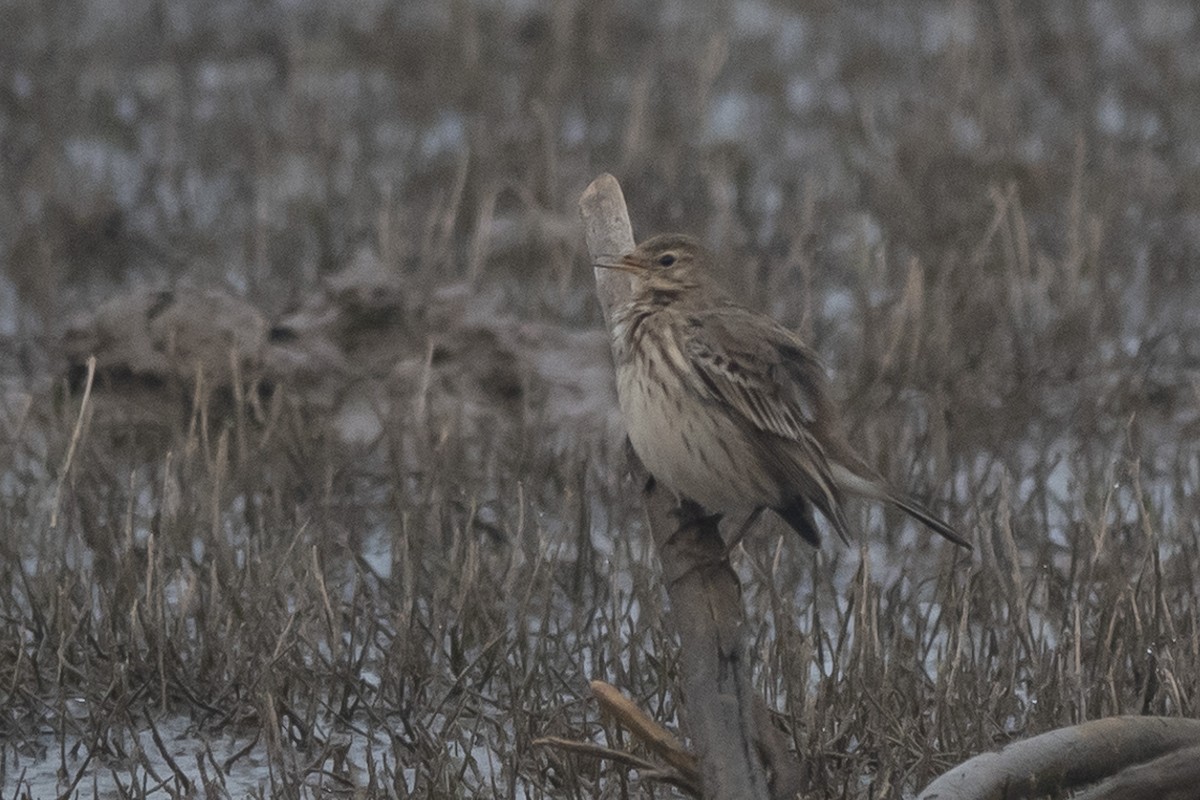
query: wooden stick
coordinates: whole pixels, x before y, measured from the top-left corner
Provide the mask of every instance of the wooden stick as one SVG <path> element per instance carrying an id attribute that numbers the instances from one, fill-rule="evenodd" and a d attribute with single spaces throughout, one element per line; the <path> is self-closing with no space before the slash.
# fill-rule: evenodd
<path id="1" fill-rule="evenodd" d="M 746 646 L 743 641 L 743 610 L 739 582 L 727 559 L 726 550 L 714 519 L 680 508 L 674 495 L 648 480 L 644 499 L 649 526 L 661 561 L 670 603 L 669 618 L 679 637 L 683 656 L 680 660 L 683 677 L 682 719 L 699 761 L 704 797 L 754 800 L 795 795 L 796 764 L 770 765 L 775 782 L 769 783 L 762 756 L 777 749 L 760 744 L 776 733 L 770 729 L 758 731 L 755 720 L 765 720 L 767 715 L 756 712 L 756 699 L 751 690 Z M 621 186 L 607 173 L 594 180 L 581 197 L 580 205 L 591 261 L 622 255 L 635 247 Z M 595 268 L 597 292 L 610 331 L 612 310 L 630 297 L 631 289 L 628 276 L 617 271 Z"/>
<path id="2" fill-rule="evenodd" d="M 593 680 L 590 684 L 593 694 L 602 707 L 622 725 L 645 744 L 652 751 L 681 773 L 691 783 L 700 786 L 700 774 L 696 758 L 685 750 L 679 740 L 639 708 L 615 687 L 603 681 Z"/>
<path id="3" fill-rule="evenodd" d="M 675 786 L 691 796 L 700 797 L 699 774 L 685 775 L 671 768 L 663 768 L 651 762 L 627 752 L 590 743 L 551 736 L 534 739 L 531 744 L 537 746 L 547 747 L 562 751 L 623 764 L 638 771 L 641 780 L 665 782 Z"/>

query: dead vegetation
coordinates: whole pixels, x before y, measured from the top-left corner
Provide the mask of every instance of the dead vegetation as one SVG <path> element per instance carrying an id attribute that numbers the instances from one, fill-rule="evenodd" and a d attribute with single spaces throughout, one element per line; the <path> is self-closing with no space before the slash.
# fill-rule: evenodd
<path id="1" fill-rule="evenodd" d="M 978 547 L 970 569 L 901 519 L 861 510 L 862 549 L 808 550 L 781 529 L 762 532 L 738 557 L 753 651 L 753 680 L 801 761 L 806 797 L 910 796 L 955 763 L 1018 738 L 1117 713 L 1195 717 L 1200 654 L 1199 580 L 1200 286 L 1192 272 L 1200 256 L 1197 15 L 1188 2 L 752 5 L 681 19 L 614 4 L 415 3 L 374 10 L 261 11 L 237 24 L 182 14 L 78 15 L 85 3 L 27 4 L 2 11 L 15 43 L 0 62 L 0 109 L 6 152 L 0 206 L 4 323 L 0 345 L 0 788 L 5 796 L 142 796 L 159 791 L 235 796 L 602 797 L 660 794 L 622 767 L 532 746 L 548 735 L 626 746 L 627 734 L 595 713 L 587 681 L 610 681 L 660 721 L 674 722 L 679 653 L 664 629 L 658 568 L 596 382 L 600 321 L 573 211 L 580 191 L 602 169 L 621 177 L 639 236 L 672 228 L 701 233 L 726 256 L 728 285 L 806 334 L 828 358 L 860 448 L 900 484 L 925 487 Z M 170 359 L 194 343 L 149 337 L 171 380 L 123 386 L 70 374 L 61 321 L 129 292 L 214 293 L 218 286 L 252 308 L 253 359 L 219 350 L 220 374 Z M 365 257 L 387 280 L 340 283 L 338 275 Z M 137 404 L 159 411 L 152 429 L 112 414 Z"/>

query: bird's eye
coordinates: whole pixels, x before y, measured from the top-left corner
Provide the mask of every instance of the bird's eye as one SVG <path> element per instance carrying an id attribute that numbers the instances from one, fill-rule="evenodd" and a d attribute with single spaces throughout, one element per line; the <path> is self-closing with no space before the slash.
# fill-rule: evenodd
<path id="1" fill-rule="evenodd" d="M 663 267 L 670 267 L 676 263 L 676 255 L 668 253 L 658 257 L 657 263 Z"/>

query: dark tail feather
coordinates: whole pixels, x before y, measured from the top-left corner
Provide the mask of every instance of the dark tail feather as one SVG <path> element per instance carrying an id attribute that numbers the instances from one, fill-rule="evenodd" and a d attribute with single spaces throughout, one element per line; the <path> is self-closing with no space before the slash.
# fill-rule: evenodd
<path id="1" fill-rule="evenodd" d="M 973 550 L 973 546 L 946 522 L 935 516 L 916 501 L 896 495 L 888 495 L 886 499 L 913 518 L 919 521 L 943 537 L 957 545 L 969 551 Z"/>
<path id="2" fill-rule="evenodd" d="M 973 550 L 972 545 L 947 523 L 934 515 L 918 502 L 895 492 L 886 487 L 882 481 L 876 478 L 866 477 L 870 474 L 863 465 L 859 464 L 853 469 L 834 462 L 831 466 L 831 472 L 839 489 L 860 496 L 890 502 L 901 510 L 953 543 L 968 550 Z"/>
<path id="3" fill-rule="evenodd" d="M 815 547 L 820 547 L 820 535 L 814 519 L 812 506 L 802 497 L 797 496 L 786 505 L 772 509 L 806 541 Z M 847 525 L 840 507 L 835 507 L 830 514 L 824 515 L 830 520 L 841 539 L 848 544 Z"/>

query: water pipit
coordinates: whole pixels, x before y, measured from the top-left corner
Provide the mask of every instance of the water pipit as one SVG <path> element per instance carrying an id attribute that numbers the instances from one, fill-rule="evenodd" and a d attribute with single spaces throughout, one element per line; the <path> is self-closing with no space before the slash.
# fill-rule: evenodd
<path id="1" fill-rule="evenodd" d="M 752 510 L 737 539 L 765 507 L 775 511 L 810 544 L 820 545 L 814 507 L 847 542 L 848 528 L 842 505 L 846 494 L 889 502 L 956 544 L 969 549 L 971 545 L 950 526 L 914 500 L 894 490 L 857 456 L 844 436 L 835 406 L 830 399 L 825 371 L 816 353 L 779 322 L 734 303 L 710 277 L 711 256 L 695 239 L 678 233 L 651 237 L 625 256 L 596 265 L 624 271 L 633 277 L 632 297 L 612 313 L 619 402 L 632 446 L 651 475 L 677 494 L 715 513 Z"/>

